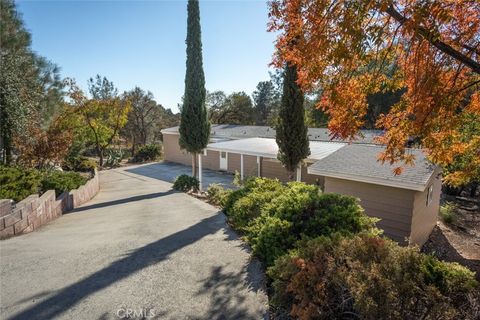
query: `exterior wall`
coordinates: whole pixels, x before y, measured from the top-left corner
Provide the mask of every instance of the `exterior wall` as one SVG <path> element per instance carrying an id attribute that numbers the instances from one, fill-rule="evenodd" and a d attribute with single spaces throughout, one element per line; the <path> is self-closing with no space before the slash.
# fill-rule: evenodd
<path id="1" fill-rule="evenodd" d="M 441 171 L 439 168 L 434 174 L 429 184 L 424 192 L 415 192 L 413 215 L 412 218 L 412 228 L 410 238 L 410 242 L 415 244 L 422 245 L 427 241 L 429 236 L 437 222 L 440 205 L 441 187 Z M 430 186 L 433 186 L 433 192 L 431 202 L 427 204 L 427 199 Z"/>
<path id="2" fill-rule="evenodd" d="M 6 214 L 0 217 L 0 239 L 5 239 L 14 236 L 34 231 L 35 229 L 60 216 L 64 213 L 84 203 L 94 197 L 99 189 L 99 180 L 97 171 L 95 169 L 95 176 L 84 185 L 75 190 L 63 193 L 57 198 L 55 198 L 55 190 L 49 190 L 40 196 L 38 194 L 34 194 L 19 202 L 14 206 L 10 206 L 10 211 Z M 1 203 L 6 202 L 2 200 Z"/>
<path id="3" fill-rule="evenodd" d="M 257 156 L 244 155 L 244 177 L 257 176 L 258 172 L 257 161 Z M 228 171 L 233 173 L 236 171 L 241 172 L 241 158 L 240 154 L 234 153 L 228 153 Z"/>
<path id="4" fill-rule="evenodd" d="M 191 166 L 192 160 L 191 155 L 187 152 L 181 149 L 179 145 L 179 135 L 165 134 L 163 136 L 163 146 L 164 150 L 165 160 L 173 162 Z"/>
<path id="5" fill-rule="evenodd" d="M 417 191 L 409 190 L 346 180 L 328 177 L 325 177 L 325 192 L 336 193 L 353 196 L 359 198 L 361 206 L 364 208 L 367 215 L 381 219 L 377 224 L 378 227 L 384 230 L 384 234 L 402 244 L 408 244 L 407 238 L 410 238 L 412 219 L 414 208 L 414 202 Z"/>
<path id="6" fill-rule="evenodd" d="M 268 178 L 276 178 L 283 182 L 293 181 L 289 179 L 289 172 L 284 168 L 279 160 L 275 159 L 264 158 L 262 162 L 262 176 Z M 295 179 L 296 173 L 294 173 L 294 177 L 293 182 Z"/>
<path id="7" fill-rule="evenodd" d="M 301 181 L 302 181 L 309 184 L 317 184 L 320 188 L 323 192 L 324 191 L 325 185 L 325 177 L 323 176 L 308 174 L 307 170 L 311 163 L 308 163 L 303 166 L 302 165 Z"/>
<path id="8" fill-rule="evenodd" d="M 207 155 L 202 157 L 202 168 L 204 168 L 214 170 L 219 170 L 220 166 L 219 161 L 219 152 L 215 151 L 207 150 Z"/>

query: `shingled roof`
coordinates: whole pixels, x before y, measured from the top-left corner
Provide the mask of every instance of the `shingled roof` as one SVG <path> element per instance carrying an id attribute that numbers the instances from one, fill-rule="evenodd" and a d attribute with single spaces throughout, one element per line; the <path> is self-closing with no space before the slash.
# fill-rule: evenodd
<path id="1" fill-rule="evenodd" d="M 221 125 L 211 125 L 211 136 L 214 138 L 229 138 L 234 139 L 260 137 L 258 138 L 275 138 L 276 131 L 272 127 L 266 126 L 235 125 L 234 125 L 223 124 Z M 308 128 L 309 141 L 334 141 L 341 142 L 341 139 L 331 139 L 328 128 Z M 351 143 L 367 143 L 371 144 L 374 143 L 374 137 L 378 136 L 382 134 L 382 130 L 361 130 L 358 138 Z M 170 128 L 164 129 L 163 128 L 162 133 L 167 134 L 178 134 L 178 126 Z"/>
<path id="2" fill-rule="evenodd" d="M 419 149 L 408 149 L 407 152 L 415 155 L 415 166 L 405 166 L 401 175 L 395 175 L 392 170 L 402 164 L 397 164 L 391 165 L 377 160 L 378 154 L 385 150 L 382 146 L 359 144 L 350 144 L 343 147 L 311 165 L 308 169 L 308 173 L 318 175 L 356 181 L 389 186 L 420 191 L 424 191 L 435 172 L 436 166 L 429 162 L 425 157 L 424 153 Z"/>

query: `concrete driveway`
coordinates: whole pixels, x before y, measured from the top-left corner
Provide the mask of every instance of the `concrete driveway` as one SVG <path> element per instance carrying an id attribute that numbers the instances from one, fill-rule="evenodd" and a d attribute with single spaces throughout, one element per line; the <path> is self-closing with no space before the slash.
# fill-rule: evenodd
<path id="1" fill-rule="evenodd" d="M 182 193 L 172 191 L 170 183 L 134 173 L 138 166 L 100 172 L 101 191 L 92 201 L 32 233 L 0 242 L 0 287 L 1 319 L 114 319 L 125 318 L 162 319 L 263 319 L 267 317 L 267 299 L 265 294 L 263 274 L 259 263 L 251 258 L 248 250 L 226 223 L 224 215 L 208 204 Z"/>
<path id="2" fill-rule="evenodd" d="M 191 167 L 171 162 L 161 161 L 163 162 L 153 163 L 127 168 L 125 171 L 173 183 L 176 178 L 177 177 L 183 174 L 191 175 L 192 171 Z M 205 191 L 209 185 L 215 183 L 220 185 L 225 188 L 235 188 L 232 183 L 234 176 L 230 173 L 224 173 L 217 171 L 206 169 L 202 169 L 202 186 Z"/>

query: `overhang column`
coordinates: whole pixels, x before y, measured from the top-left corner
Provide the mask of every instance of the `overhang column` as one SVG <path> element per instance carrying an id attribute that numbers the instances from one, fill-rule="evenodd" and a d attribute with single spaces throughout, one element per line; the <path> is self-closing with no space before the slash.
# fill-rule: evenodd
<path id="1" fill-rule="evenodd" d="M 257 176 L 260 177 L 261 177 L 261 157 L 259 156 L 257 156 Z"/>
<path id="2" fill-rule="evenodd" d="M 302 166 L 300 163 L 298 167 L 297 166 L 296 175 L 296 180 L 297 182 L 301 182 L 301 174 Z"/>
<path id="3" fill-rule="evenodd" d="M 198 167 L 199 173 L 198 171 L 199 183 L 199 191 L 202 191 L 202 153 L 199 153 L 198 156 Z"/>
<path id="4" fill-rule="evenodd" d="M 244 179 L 244 156 L 242 153 L 240 156 L 240 165 L 241 173 L 240 171 L 241 177 L 241 181 L 245 180 Z"/>

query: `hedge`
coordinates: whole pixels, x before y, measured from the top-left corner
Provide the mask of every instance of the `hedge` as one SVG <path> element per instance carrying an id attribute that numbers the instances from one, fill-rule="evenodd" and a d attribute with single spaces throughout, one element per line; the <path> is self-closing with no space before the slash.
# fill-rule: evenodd
<path id="1" fill-rule="evenodd" d="M 12 167 L 0 166 L 0 199 L 12 199 L 17 202 L 22 200 L 32 194 L 41 194 L 48 190 L 55 189 L 57 197 L 63 192 L 75 189 L 86 183 L 87 179 L 79 174 L 75 172 L 51 171 L 47 171 L 32 169 L 17 167 Z"/>

